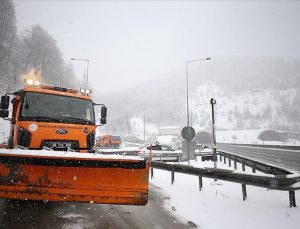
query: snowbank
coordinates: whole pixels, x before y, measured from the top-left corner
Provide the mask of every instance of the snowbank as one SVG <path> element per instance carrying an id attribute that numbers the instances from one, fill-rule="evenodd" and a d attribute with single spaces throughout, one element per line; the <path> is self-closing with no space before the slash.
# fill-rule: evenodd
<path id="1" fill-rule="evenodd" d="M 165 208 L 179 217 L 184 221 L 191 221 L 197 224 L 199 228 L 208 229 L 230 228 L 231 229 L 244 229 L 265 228 L 280 229 L 285 228 L 294 229 L 299 228 L 300 222 L 300 208 L 289 208 L 288 192 L 269 190 L 248 185 L 247 188 L 248 199 L 244 202 L 242 199 L 241 185 L 239 184 L 222 181 L 215 182 L 213 179 L 203 178 L 203 190 L 199 192 L 198 180 L 197 176 L 175 173 L 175 183 L 171 186 L 171 176 L 170 172 L 154 169 L 154 179 L 150 180 L 150 183 L 161 188 L 163 193 L 170 198 L 166 203 Z M 197 162 L 191 161 L 192 165 L 203 167 L 213 167 L 213 162 Z M 218 163 L 218 167 L 223 168 L 228 168 L 226 164 Z M 296 196 L 300 194 L 297 190 Z"/>
<path id="2" fill-rule="evenodd" d="M 116 160 L 120 159 L 133 160 L 144 160 L 140 157 L 136 156 L 129 156 L 117 155 L 111 154 L 107 155 L 95 153 L 83 153 L 64 151 L 59 151 L 39 150 L 33 150 L 13 149 L 0 149 L 0 154 L 16 155 L 29 156 L 51 157 L 60 158 L 67 158 L 88 159 L 111 159 Z"/>

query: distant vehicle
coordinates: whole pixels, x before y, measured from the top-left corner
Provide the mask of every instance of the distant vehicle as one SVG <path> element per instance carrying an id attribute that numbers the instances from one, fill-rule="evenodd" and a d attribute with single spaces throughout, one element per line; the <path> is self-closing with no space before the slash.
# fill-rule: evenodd
<path id="1" fill-rule="evenodd" d="M 209 161 L 209 160 L 213 161 L 213 153 L 212 149 L 211 149 L 207 146 L 203 146 L 201 150 L 200 148 L 198 152 L 196 152 L 197 157 L 198 156 L 200 156 L 202 161 L 207 161 L 205 160 Z M 217 153 L 218 155 L 218 152 Z"/>
<path id="2" fill-rule="evenodd" d="M 104 136 L 97 137 L 96 140 L 96 147 L 115 148 L 119 148 L 122 143 L 121 137 L 116 135 L 102 135 Z"/>
<path id="3" fill-rule="evenodd" d="M 170 146 L 169 145 L 157 144 L 152 146 L 152 160 L 169 161 L 180 161 L 182 156 L 182 150 L 176 150 Z M 144 157 L 145 158 L 150 158 L 150 146 L 148 146 L 146 147 L 141 149 L 142 154 Z"/>
<path id="4" fill-rule="evenodd" d="M 198 148 L 198 150 L 202 150 L 203 149 L 203 145 L 197 142 L 196 141 L 195 147 L 196 151 Z"/>

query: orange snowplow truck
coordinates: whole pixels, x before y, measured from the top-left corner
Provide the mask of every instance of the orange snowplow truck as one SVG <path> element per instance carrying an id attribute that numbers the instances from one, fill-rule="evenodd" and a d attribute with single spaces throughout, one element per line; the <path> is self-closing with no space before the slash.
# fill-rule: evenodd
<path id="1" fill-rule="evenodd" d="M 97 138 L 96 137 L 96 142 L 95 146 L 98 147 L 104 147 L 119 148 L 122 143 L 122 141 L 120 136 L 112 135 L 104 135 Z"/>
<path id="2" fill-rule="evenodd" d="M 28 80 L 26 85 L 23 89 L 1 97 L 0 112 L 1 117 L 11 122 L 11 128 L 7 149 L 0 149 L 0 198 L 84 202 L 118 204 L 145 205 L 148 200 L 148 175 L 149 167 L 148 162 L 141 158 L 133 157 L 118 157 L 114 155 L 104 155 L 98 154 L 93 151 L 95 140 L 95 132 L 96 126 L 104 125 L 106 121 L 107 108 L 102 104 L 95 104 L 91 99 L 89 90 L 83 89 L 79 91 L 65 88 L 44 85 Z M 100 124 L 96 125 L 94 109 L 97 105 L 101 106 L 101 115 Z M 9 106 L 11 100 L 13 110 L 9 116 Z"/>

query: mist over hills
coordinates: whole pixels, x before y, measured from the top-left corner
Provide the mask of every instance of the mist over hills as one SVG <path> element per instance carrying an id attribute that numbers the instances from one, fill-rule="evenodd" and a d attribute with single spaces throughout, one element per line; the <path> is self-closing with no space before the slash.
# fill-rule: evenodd
<path id="1" fill-rule="evenodd" d="M 300 59 L 258 58 L 231 58 L 224 60 L 213 60 L 208 64 L 194 64 L 189 66 L 189 96 L 192 124 L 198 129 L 208 128 L 210 123 L 210 108 L 209 99 L 213 97 L 217 99 L 216 114 L 219 128 L 224 129 L 265 128 L 269 127 L 297 132 L 300 128 Z M 159 127 L 172 125 L 183 127 L 186 123 L 186 76 L 184 72 L 178 70 L 165 76 L 115 93 L 99 96 L 98 100 L 106 104 L 109 110 L 108 117 L 108 123 L 101 132 L 125 135 L 137 135 L 141 133 L 142 124 L 136 125 L 137 120 L 142 123 L 145 112 L 146 125 L 152 132 L 156 132 Z"/>
<path id="2" fill-rule="evenodd" d="M 208 66 L 208 69 L 204 71 L 201 77 L 204 81 L 211 81 L 228 89 L 234 91 L 240 90 L 260 88 L 287 89 L 291 87 L 300 87 L 300 59 L 289 58 L 285 59 L 281 58 L 257 58 L 251 57 L 242 59 L 232 58 L 225 60 L 215 60 L 215 62 Z M 196 74 L 199 74 L 195 68 Z M 196 81 L 197 77 L 195 77 Z"/>

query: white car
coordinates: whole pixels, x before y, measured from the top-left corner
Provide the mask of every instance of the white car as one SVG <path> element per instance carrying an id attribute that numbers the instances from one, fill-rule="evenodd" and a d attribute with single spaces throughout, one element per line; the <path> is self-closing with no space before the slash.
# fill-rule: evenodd
<path id="1" fill-rule="evenodd" d="M 180 161 L 180 160 L 182 156 L 182 151 L 173 149 L 171 146 L 167 145 L 159 144 L 157 144 L 152 146 L 152 160 L 159 161 Z M 150 157 L 150 146 L 149 146 L 141 149 L 142 156 L 145 158 L 149 159 Z"/>

